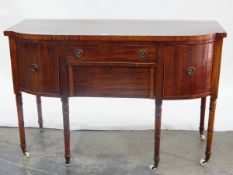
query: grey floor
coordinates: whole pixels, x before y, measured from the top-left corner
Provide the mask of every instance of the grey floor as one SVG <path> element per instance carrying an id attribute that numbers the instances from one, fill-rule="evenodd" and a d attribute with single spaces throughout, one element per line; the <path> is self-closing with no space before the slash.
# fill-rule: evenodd
<path id="1" fill-rule="evenodd" d="M 162 131 L 161 142 L 161 159 L 159 168 L 153 172 L 148 169 L 148 165 L 152 162 L 153 154 L 153 131 L 71 131 L 71 151 L 72 155 L 71 164 L 68 168 L 64 165 L 63 140 L 63 134 L 62 130 L 45 129 L 41 134 L 38 129 L 26 129 L 28 149 L 31 157 L 27 159 L 23 156 L 19 147 L 18 138 L 18 128 L 0 128 L 0 175 L 69 175 L 73 174 L 80 175 L 148 175 L 156 174 L 161 175 L 197 175 L 201 174 L 216 175 L 233 175 L 233 132 L 216 132 L 213 145 L 213 153 L 211 159 L 205 167 L 199 165 L 199 159 L 204 156 L 205 142 L 199 140 L 198 132 L 190 131 Z"/>

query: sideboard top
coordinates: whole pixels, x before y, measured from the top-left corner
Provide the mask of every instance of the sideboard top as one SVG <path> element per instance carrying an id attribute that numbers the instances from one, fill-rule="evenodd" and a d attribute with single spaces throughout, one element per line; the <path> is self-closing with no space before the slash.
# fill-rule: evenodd
<path id="1" fill-rule="evenodd" d="M 218 35 L 222 37 L 226 37 L 226 33 L 224 29 L 215 21 L 208 21 L 186 20 L 127 20 L 93 19 L 29 19 L 21 22 L 11 27 L 4 31 L 4 35 L 9 36 L 20 37 L 18 38 L 35 39 L 61 40 L 72 39 L 87 40 L 96 37 L 103 40 L 108 39 L 112 40 L 116 39 L 117 40 L 159 40 L 167 36 L 167 40 L 188 40 L 194 37 L 202 37 L 207 39 L 211 37 Z"/>

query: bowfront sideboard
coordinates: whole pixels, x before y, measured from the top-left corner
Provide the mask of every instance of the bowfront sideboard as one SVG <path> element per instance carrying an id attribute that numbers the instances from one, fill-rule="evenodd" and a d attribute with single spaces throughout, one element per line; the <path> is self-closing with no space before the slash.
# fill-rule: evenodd
<path id="1" fill-rule="evenodd" d="M 16 98 L 19 125 L 20 145 L 23 153 L 29 158 L 26 146 L 23 111 L 22 92 L 30 93 L 36 96 L 39 126 L 43 130 L 41 96 L 56 97 L 61 98 L 64 124 L 64 139 L 66 164 L 70 164 L 70 150 L 69 105 L 68 101 L 69 97 L 83 96 L 96 97 L 112 97 L 145 98 L 155 100 L 155 111 L 154 162 L 149 168 L 156 168 L 159 162 L 162 101 L 166 100 L 201 99 L 200 126 L 200 137 L 204 141 L 204 125 L 206 97 L 210 95 L 209 117 L 207 133 L 207 144 L 204 158 L 199 162 L 203 165 L 210 159 L 214 126 L 215 110 L 218 93 L 222 45 L 226 32 L 216 21 L 194 21 L 144 20 L 53 20 L 35 20 L 31 19 L 22 22 L 4 31 L 5 36 L 9 37 L 14 91 Z"/>

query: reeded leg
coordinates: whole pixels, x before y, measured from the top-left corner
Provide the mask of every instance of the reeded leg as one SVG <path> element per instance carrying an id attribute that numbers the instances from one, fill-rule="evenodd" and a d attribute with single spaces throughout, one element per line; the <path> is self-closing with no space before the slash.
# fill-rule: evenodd
<path id="1" fill-rule="evenodd" d="M 69 106 L 68 97 L 63 97 L 61 98 L 62 104 L 63 117 L 64 133 L 64 139 L 65 153 L 66 165 L 69 165 L 70 161 L 70 156 L 71 158 L 70 151 L 70 135 L 69 118 Z"/>
<path id="2" fill-rule="evenodd" d="M 201 98 L 201 105 L 200 120 L 200 127 L 199 125 L 200 138 L 201 140 L 205 140 L 204 129 L 204 124 L 205 116 L 206 102 L 206 97 L 202 97 L 204 98 Z"/>
<path id="3" fill-rule="evenodd" d="M 161 127 L 161 123 L 162 107 L 162 100 L 156 100 L 156 104 L 155 117 L 155 133 L 154 137 L 155 141 L 154 146 L 154 164 L 150 165 L 150 169 L 152 169 L 157 168 L 159 163 L 160 157 L 160 139 Z"/>
<path id="4" fill-rule="evenodd" d="M 205 165 L 208 161 L 210 159 L 211 151 L 212 140 L 213 136 L 214 124 L 215 115 L 216 103 L 216 98 L 212 97 L 211 98 L 210 100 L 209 115 L 208 127 L 207 134 L 207 142 L 205 155 L 205 159 L 201 159 L 200 162 L 201 165 Z"/>
<path id="5" fill-rule="evenodd" d="M 26 150 L 26 145 L 25 132 L 24 125 L 23 108 L 22 96 L 21 92 L 17 92 L 19 93 L 15 93 L 16 97 L 17 112 L 18 116 L 18 123 L 19 129 L 20 143 L 21 149 L 24 155 L 29 158 L 29 154 Z"/>
<path id="6" fill-rule="evenodd" d="M 42 113 L 41 98 L 39 95 L 36 95 L 37 108 L 38 116 L 38 122 L 41 132 L 43 131 L 43 122 Z"/>

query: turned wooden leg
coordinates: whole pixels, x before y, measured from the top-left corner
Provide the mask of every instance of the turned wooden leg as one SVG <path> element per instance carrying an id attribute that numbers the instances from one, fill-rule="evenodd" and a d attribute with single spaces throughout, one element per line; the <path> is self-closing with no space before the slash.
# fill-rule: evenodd
<path id="1" fill-rule="evenodd" d="M 22 96 L 21 92 L 17 92 L 19 93 L 15 93 L 16 97 L 17 112 L 18 116 L 18 122 L 19 130 L 20 142 L 20 146 L 23 153 L 26 157 L 29 157 L 29 154 L 26 149 L 26 145 L 25 132 L 24 125 L 23 108 Z"/>
<path id="2" fill-rule="evenodd" d="M 201 98 L 201 105 L 200 120 L 200 124 L 199 128 L 200 136 L 201 140 L 205 140 L 204 129 L 204 124 L 205 116 L 206 102 L 206 97 L 202 97 L 204 98 Z"/>
<path id="3" fill-rule="evenodd" d="M 155 127 L 154 142 L 155 140 L 154 147 L 154 164 L 151 165 L 150 168 L 151 169 L 157 168 L 159 163 L 160 157 L 160 139 L 161 127 L 161 123 L 162 107 L 162 100 L 156 100 L 156 104 L 155 117 Z"/>
<path id="4" fill-rule="evenodd" d="M 70 134 L 69 117 L 69 106 L 68 97 L 63 97 L 61 98 L 62 104 L 63 117 L 64 133 L 64 139 L 65 153 L 66 165 L 69 165 L 70 161 L 70 156 L 71 158 L 70 151 Z"/>
<path id="5" fill-rule="evenodd" d="M 212 97 L 211 98 L 210 100 L 209 115 L 208 127 L 207 134 L 207 142 L 205 155 L 205 159 L 201 159 L 201 162 L 200 160 L 201 165 L 205 165 L 208 161 L 210 158 L 211 152 L 211 148 L 213 136 L 214 126 L 215 113 L 216 105 L 216 98 Z"/>
<path id="6" fill-rule="evenodd" d="M 41 132 L 43 131 L 43 122 L 42 113 L 41 98 L 39 95 L 36 95 L 37 108 L 38 118 L 38 122 Z"/>

